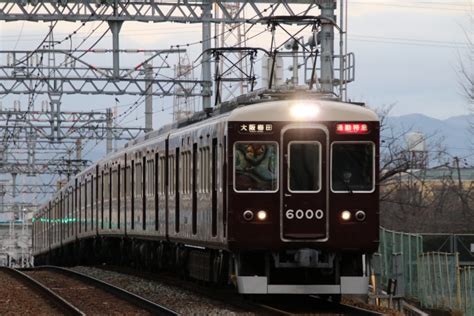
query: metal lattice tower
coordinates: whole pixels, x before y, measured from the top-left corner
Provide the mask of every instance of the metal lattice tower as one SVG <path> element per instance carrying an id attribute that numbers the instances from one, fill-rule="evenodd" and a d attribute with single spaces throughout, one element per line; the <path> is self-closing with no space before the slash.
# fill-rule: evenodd
<path id="1" fill-rule="evenodd" d="M 52 0 L 39 0 L 26 3 L 22 0 L 0 0 L 0 20 L 7 21 L 15 20 L 38 21 L 108 21 L 112 33 L 113 47 L 108 52 L 112 54 L 113 68 L 96 67 L 71 53 L 54 47 L 54 35 L 50 32 L 48 45 L 33 51 L 0 51 L 0 64 L 2 53 L 11 61 L 0 67 L 0 94 L 29 94 L 31 98 L 27 112 L 18 110 L 20 119 L 18 123 L 6 122 L 5 137 L 27 145 L 14 150 L 2 147 L 0 152 L 3 156 L 14 155 L 23 150 L 28 153 L 26 163 L 17 162 L 16 166 L 6 165 L 15 175 L 28 169 L 34 173 L 43 170 L 34 166 L 43 161 L 38 153 L 54 143 L 56 147 L 58 142 L 69 150 L 69 160 L 73 160 L 71 152 L 76 140 L 62 130 L 68 123 L 61 118 L 60 102 L 62 94 L 91 94 L 116 96 L 124 94 L 146 96 L 146 131 L 151 131 L 152 96 L 174 96 L 174 119 L 178 120 L 191 114 L 195 106 L 193 97 L 201 96 L 203 109 L 211 107 L 212 84 L 211 55 L 212 44 L 217 48 L 238 48 L 246 45 L 245 36 L 245 23 L 267 24 L 267 19 L 278 15 L 299 18 L 307 16 L 321 16 L 321 42 L 319 71 L 321 75 L 317 77 L 322 91 L 331 94 L 336 86 L 348 83 L 347 77 L 335 76 L 334 64 L 340 63 L 340 73 L 348 67 L 343 54 L 338 57 L 334 55 L 334 28 L 338 27 L 335 20 L 336 0 L 281 0 L 274 2 L 263 0 L 238 3 L 221 0 L 201 0 L 191 3 L 182 3 L 171 0 L 165 0 L 158 3 L 139 0 L 131 2 L 123 0 L 112 1 L 104 0 L 92 5 L 81 0 L 58 1 Z M 175 79 L 159 75 L 152 66 L 153 58 L 160 58 L 167 65 L 161 54 L 184 53 L 184 50 L 171 50 L 154 51 L 154 57 L 149 58 L 139 65 L 128 69 L 120 67 L 119 56 L 127 52 L 119 48 L 119 34 L 122 23 L 126 21 L 200 23 L 202 27 L 202 45 L 201 80 L 191 80 L 186 69 L 190 63 L 184 60 L 179 60 Z M 251 65 L 243 58 L 245 50 L 236 50 L 227 55 L 229 62 L 243 70 L 224 73 L 225 59 L 215 60 L 215 66 L 220 68 L 223 79 L 218 83 L 219 101 L 247 92 L 251 81 L 252 89 L 256 79 L 251 70 L 248 78 L 243 75 Z M 48 139 L 44 139 L 45 126 L 32 124 L 24 127 L 20 121 L 26 121 L 29 112 L 33 111 L 34 95 L 47 94 L 49 98 L 50 126 Z M 107 123 L 101 136 L 110 141 L 115 135 L 111 132 L 115 125 Z M 212 38 L 211 23 L 215 23 L 214 34 Z M 253 52 L 247 51 L 250 61 L 254 56 Z M 110 122 L 110 112 L 104 122 Z M 214 56 L 224 56 L 224 52 L 220 52 Z M 53 173 L 51 168 L 42 169 Z M 21 129 L 11 127 L 21 125 Z M 86 136 L 81 133 L 78 138 Z"/>
<path id="2" fill-rule="evenodd" d="M 195 98 L 187 96 L 191 90 L 193 86 L 184 84 L 183 87 L 176 87 L 173 102 L 173 121 L 175 122 L 187 119 L 195 112 Z M 178 64 L 174 66 L 174 71 L 175 79 L 185 80 L 186 81 L 191 81 L 194 76 L 194 69 L 192 64 L 190 61 L 189 57 L 186 53 L 184 56 L 180 56 Z M 181 90 L 184 89 L 185 91 Z"/>
<path id="3" fill-rule="evenodd" d="M 317 16 L 322 15 L 326 17 L 321 26 L 322 38 L 326 39 L 321 44 L 318 82 L 325 93 L 332 93 L 339 84 L 341 95 L 346 92 L 345 86 L 352 76 L 335 76 L 335 65 L 339 64 L 341 73 L 351 66 L 341 48 L 340 57 L 334 56 L 334 37 L 336 0 L 257 0 L 238 3 L 225 0 L 197 0 L 192 2 L 171 0 L 154 1 L 142 0 L 92 0 L 0 0 L 0 21 L 41 21 L 48 22 L 61 21 L 80 22 L 107 21 L 112 35 L 112 48 L 100 51 L 111 54 L 112 67 L 96 67 L 75 54 L 95 53 L 90 50 L 66 51 L 54 46 L 54 37 L 51 30 L 47 46 L 31 51 L 0 51 L 0 95 L 28 94 L 30 98 L 27 110 L 21 110 L 19 102 L 13 110 L 0 109 L 0 125 L 2 141 L 0 145 L 0 174 L 10 174 L 12 178 L 0 187 L 1 199 L 6 195 L 12 199 L 1 204 L 5 207 L 18 209 L 20 203 L 13 198 L 21 194 L 48 194 L 56 190 L 52 183 L 21 181 L 26 175 L 59 174 L 68 175 L 79 171 L 88 163 L 76 155 L 82 151 L 81 139 L 107 139 L 107 151 L 111 151 L 113 139 L 130 139 L 145 131 L 152 130 L 153 96 L 173 96 L 173 120 L 177 121 L 190 116 L 196 108 L 196 97 L 202 97 L 202 109 L 210 110 L 213 95 L 211 57 L 222 57 L 214 63 L 224 78 L 214 88 L 217 102 L 245 93 L 254 88 L 255 79 L 253 66 L 254 50 L 235 50 L 227 54 L 223 51 L 211 56 L 212 48 L 237 48 L 246 46 L 246 23 L 266 24 L 265 19 L 278 15 L 292 17 Z M 196 23 L 202 24 L 202 50 L 201 63 L 196 70 L 197 81 L 192 72 L 194 68 L 188 57 L 182 59 L 185 50 L 154 50 L 149 52 L 154 56 L 145 59 L 141 64 L 128 68 L 121 66 L 119 58 L 130 51 L 120 49 L 119 35 L 122 24 L 126 21 Z M 145 129 L 135 129 L 116 126 L 113 121 L 112 111 L 76 113 L 61 111 L 61 96 L 66 94 L 82 94 L 118 96 L 125 95 L 145 96 Z M 160 74 L 153 65 L 153 59 L 158 59 L 162 65 L 169 66 L 164 55 L 179 54 L 174 78 Z M 48 101 L 41 111 L 34 111 L 34 102 L 38 94 L 48 95 Z M 37 207 L 37 200 L 30 199 L 33 204 L 23 206 L 32 210 Z M 240 68 L 226 72 L 226 62 Z M 212 34 L 211 23 L 215 23 L 214 32 L 215 40 Z M 2 64 L 5 56 L 8 63 Z M 51 155 L 61 157 L 52 159 Z"/>
<path id="4" fill-rule="evenodd" d="M 215 48 L 236 47 L 244 47 L 247 45 L 246 40 L 246 23 L 234 23 L 221 23 L 215 25 Z M 248 60 L 243 57 L 242 51 L 238 51 L 227 56 L 229 60 L 222 58 L 218 61 L 219 65 L 218 66 L 221 70 L 229 68 L 229 64 L 235 63 L 238 66 L 231 69 L 226 74 L 227 77 L 235 77 L 237 76 L 243 79 L 243 73 L 247 73 L 248 67 Z M 218 89 L 221 93 L 221 102 L 241 95 L 249 91 L 248 81 L 242 80 L 238 82 L 224 82 L 220 81 Z M 241 10 L 242 6 L 240 3 L 234 2 L 224 3 L 223 6 L 227 11 L 221 10 L 216 5 L 216 16 L 219 18 L 225 18 L 225 12 L 228 12 L 234 16 L 239 17 L 239 19 L 245 19 L 245 11 Z"/>

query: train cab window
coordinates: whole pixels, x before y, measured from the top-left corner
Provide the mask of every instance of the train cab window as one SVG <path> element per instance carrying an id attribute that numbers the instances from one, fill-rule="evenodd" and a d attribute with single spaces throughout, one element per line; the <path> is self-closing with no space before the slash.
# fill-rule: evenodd
<path id="1" fill-rule="evenodd" d="M 238 192 L 276 192 L 278 189 L 278 148 L 276 143 L 264 142 L 237 142 L 234 146 L 234 190 Z"/>
<path id="2" fill-rule="evenodd" d="M 320 178 L 321 170 L 321 145 L 317 142 L 289 142 L 288 149 L 289 154 L 288 159 L 289 168 L 288 169 L 289 191 L 294 192 L 318 192 L 321 187 L 321 176 Z"/>
<path id="3" fill-rule="evenodd" d="M 332 169 L 331 173 L 332 177 L 331 181 L 332 185 L 332 190 L 336 192 L 371 192 L 374 190 L 375 158 L 374 143 L 334 143 L 332 146 Z"/>

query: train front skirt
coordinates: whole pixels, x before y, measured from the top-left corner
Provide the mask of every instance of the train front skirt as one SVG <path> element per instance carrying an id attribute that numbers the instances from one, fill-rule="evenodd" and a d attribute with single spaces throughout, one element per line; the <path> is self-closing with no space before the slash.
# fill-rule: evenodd
<path id="1" fill-rule="evenodd" d="M 322 285 L 308 285 L 276 284 L 268 284 L 268 278 L 264 276 L 237 276 L 237 284 L 239 293 L 244 294 L 368 294 L 369 277 L 365 276 L 348 276 L 340 278 L 340 284 Z"/>

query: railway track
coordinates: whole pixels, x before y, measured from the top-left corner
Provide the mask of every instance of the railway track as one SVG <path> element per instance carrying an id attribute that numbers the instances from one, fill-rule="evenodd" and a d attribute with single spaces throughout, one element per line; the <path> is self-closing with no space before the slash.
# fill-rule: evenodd
<path id="1" fill-rule="evenodd" d="M 121 314 L 142 315 L 177 315 L 177 313 L 165 307 L 147 300 L 139 296 L 99 280 L 71 270 L 52 266 L 43 266 L 38 268 L 25 270 L 21 273 L 24 277 L 32 282 L 57 300 L 55 304 L 59 306 L 64 313 L 71 315 Z"/>
<path id="2" fill-rule="evenodd" d="M 49 289 L 26 274 L 18 270 L 6 267 L 0 267 L 0 282 L 2 285 L 0 289 L 0 314 L 14 314 L 25 315 L 50 314 L 55 315 L 59 314 L 78 315 L 82 315 L 79 310 L 54 292 Z"/>
<path id="3" fill-rule="evenodd" d="M 234 309 L 236 314 L 242 313 L 246 314 L 247 313 L 261 315 L 273 315 L 274 313 L 266 308 L 257 305 L 250 301 L 244 299 L 244 297 L 235 293 L 234 289 L 223 287 L 216 288 L 202 283 L 182 279 L 173 274 L 165 272 L 151 272 L 120 266 L 96 266 L 95 268 L 106 271 L 132 276 L 162 284 L 187 291 L 192 293 L 198 297 L 208 299 L 215 302 L 219 302 L 222 305 Z M 206 314 L 204 313 L 198 313 L 199 314 Z"/>
<path id="4" fill-rule="evenodd" d="M 258 315 L 293 315 L 297 314 L 316 315 L 385 315 L 382 313 L 345 304 L 340 304 L 321 299 L 315 296 L 286 295 L 250 296 L 245 298 L 226 288 L 222 288 L 218 290 L 193 282 L 182 280 L 165 273 L 152 273 L 125 267 L 115 266 L 99 266 L 96 268 L 135 276 L 162 283 L 170 284 L 212 299 L 218 300 Z"/>
<path id="5" fill-rule="evenodd" d="M 354 316 L 380 316 L 385 314 L 372 310 L 365 309 L 349 305 L 329 301 L 313 296 L 279 295 L 269 297 L 265 298 L 265 301 L 258 303 L 261 307 L 266 309 L 272 312 L 276 315 L 293 315 L 297 314 L 327 316 L 331 315 L 332 316 L 338 315 L 343 316 L 347 315 Z"/>

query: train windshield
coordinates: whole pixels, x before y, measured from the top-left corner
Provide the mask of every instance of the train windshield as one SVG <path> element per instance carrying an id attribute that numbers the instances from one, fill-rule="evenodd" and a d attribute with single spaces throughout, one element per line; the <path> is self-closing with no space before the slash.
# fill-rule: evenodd
<path id="1" fill-rule="evenodd" d="M 334 143 L 332 147 L 332 190 L 342 192 L 362 191 L 369 192 L 374 189 L 374 145 L 371 143 Z"/>
<path id="2" fill-rule="evenodd" d="M 289 184 L 289 190 L 293 192 L 297 191 L 308 192 L 316 192 L 320 190 L 320 144 L 316 142 L 290 142 L 289 147 L 289 167 L 288 174 Z"/>
<path id="3" fill-rule="evenodd" d="M 274 192 L 278 190 L 278 149 L 276 143 L 262 142 L 237 142 L 234 146 L 234 187 L 236 191 L 267 191 Z"/>

